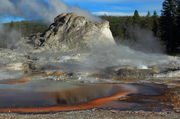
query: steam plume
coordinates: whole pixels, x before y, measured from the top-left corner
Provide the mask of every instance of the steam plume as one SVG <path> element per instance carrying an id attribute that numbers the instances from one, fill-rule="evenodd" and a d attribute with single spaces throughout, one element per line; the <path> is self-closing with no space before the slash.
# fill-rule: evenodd
<path id="1" fill-rule="evenodd" d="M 58 15 L 62 13 L 73 12 L 79 15 L 84 16 L 90 19 L 95 21 L 99 21 L 101 19 L 97 17 L 92 15 L 91 13 L 86 10 L 83 10 L 75 6 L 71 7 L 67 6 L 63 1 L 59 0 L 47 0 L 46 2 L 42 0 L 1 0 L 0 9 L 0 15 L 9 15 L 21 17 L 26 19 L 35 20 L 39 19 L 49 23 L 52 23 L 53 19 Z"/>
<path id="2" fill-rule="evenodd" d="M 137 27 L 130 26 L 127 28 L 128 34 L 131 38 L 132 39 L 124 40 L 120 40 L 120 44 L 122 44 L 131 48 L 132 49 L 142 52 L 147 53 L 156 53 L 163 54 L 165 50 L 163 46 L 163 44 L 158 38 L 154 36 L 152 31 L 146 29 L 142 29 L 136 26 Z"/>
<path id="3" fill-rule="evenodd" d="M 11 49 L 16 47 L 16 43 L 18 42 L 21 37 L 21 34 L 15 30 L 11 29 L 10 30 L 4 26 L 5 25 L 0 24 L 0 48 L 10 48 Z"/>

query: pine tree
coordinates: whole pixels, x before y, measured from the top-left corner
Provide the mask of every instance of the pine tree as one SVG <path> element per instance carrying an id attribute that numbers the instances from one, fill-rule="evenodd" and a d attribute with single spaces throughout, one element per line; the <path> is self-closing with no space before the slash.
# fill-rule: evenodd
<path id="1" fill-rule="evenodd" d="M 175 29 L 174 29 L 176 25 L 176 0 L 165 0 L 163 3 L 163 10 L 162 10 L 160 23 L 161 27 L 161 37 L 163 41 L 165 41 L 167 49 L 168 52 L 172 52 L 174 51 L 175 37 Z"/>
<path id="2" fill-rule="evenodd" d="M 159 35 L 159 18 L 156 11 L 154 11 L 152 18 L 152 23 L 153 21 L 152 26 L 152 30 L 154 34 L 154 36 L 158 37 Z"/>
<path id="3" fill-rule="evenodd" d="M 11 21 L 9 27 L 10 25 L 11 30 L 14 26 L 14 23 L 15 22 Z"/>
<path id="4" fill-rule="evenodd" d="M 177 0 L 177 18 L 176 16 L 177 20 L 177 25 L 180 26 L 180 0 Z"/>
<path id="5" fill-rule="evenodd" d="M 180 0 L 177 0 L 177 14 L 176 14 L 177 16 L 176 16 L 176 23 L 177 25 L 176 25 L 176 33 L 178 34 L 176 35 L 176 48 L 179 48 L 179 50 L 180 50 Z M 180 51 L 179 52 L 180 52 Z"/>
<path id="6" fill-rule="evenodd" d="M 176 16 L 177 20 L 177 25 L 179 25 L 180 27 L 180 0 L 177 0 L 177 18 Z"/>
<path id="7" fill-rule="evenodd" d="M 144 20 L 142 21 L 141 21 L 143 25 L 144 28 L 150 30 L 152 29 L 152 21 L 150 20 L 152 20 L 150 16 L 151 16 L 150 12 L 148 11 L 147 15 L 146 15 Z"/>
<path id="8" fill-rule="evenodd" d="M 133 24 L 136 25 L 134 24 L 139 24 L 140 20 L 140 18 L 139 14 L 137 10 L 134 11 L 133 20 Z"/>
<path id="9" fill-rule="evenodd" d="M 146 16 L 146 17 L 150 17 L 151 15 L 149 10 Z"/>

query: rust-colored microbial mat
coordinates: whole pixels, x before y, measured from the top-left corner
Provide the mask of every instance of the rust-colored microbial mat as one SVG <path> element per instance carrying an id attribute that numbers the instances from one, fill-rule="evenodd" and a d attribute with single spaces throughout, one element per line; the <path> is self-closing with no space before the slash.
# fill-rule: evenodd
<path id="1" fill-rule="evenodd" d="M 52 84 L 43 80 L 39 82 L 37 81 L 29 81 L 30 76 L 23 79 L 28 82 L 23 84 L 11 83 L 0 84 L 0 112 L 12 112 L 35 113 L 53 112 L 62 111 L 79 110 L 97 108 L 107 109 L 130 110 L 138 110 L 159 111 L 166 110 L 170 111 L 174 111 L 178 112 L 179 108 L 179 98 L 176 96 L 180 93 L 175 91 L 180 89 L 168 89 L 166 86 L 153 84 L 142 84 L 144 85 L 136 84 L 89 84 L 87 85 L 63 84 L 60 81 L 60 86 L 57 81 L 52 81 Z M 56 75 L 61 75 L 60 73 Z M 56 88 L 53 87 L 60 87 Z M 45 82 L 45 84 L 42 83 Z"/>

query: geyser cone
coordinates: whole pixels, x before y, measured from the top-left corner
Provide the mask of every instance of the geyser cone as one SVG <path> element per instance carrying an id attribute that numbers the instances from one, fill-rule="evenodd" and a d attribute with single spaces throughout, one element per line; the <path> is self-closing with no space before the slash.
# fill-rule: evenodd
<path id="1" fill-rule="evenodd" d="M 76 14 L 72 13 L 68 13 L 66 14 L 62 14 L 58 16 L 54 19 L 54 23 L 52 23 L 48 29 L 43 33 L 38 35 L 36 35 L 31 38 L 35 45 L 35 46 L 39 47 L 43 47 L 46 49 L 59 49 L 62 51 L 75 51 L 85 49 L 90 49 L 96 47 L 104 45 L 110 46 L 115 45 L 115 41 L 114 40 L 111 32 L 109 28 L 109 23 L 108 21 L 100 22 L 95 21 L 91 21 L 86 18 L 82 16 L 77 16 Z"/>

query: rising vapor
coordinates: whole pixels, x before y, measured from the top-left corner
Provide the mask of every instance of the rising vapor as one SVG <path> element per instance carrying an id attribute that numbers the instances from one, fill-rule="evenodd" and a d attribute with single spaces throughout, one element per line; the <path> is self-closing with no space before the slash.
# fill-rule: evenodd
<path id="1" fill-rule="evenodd" d="M 54 18 L 58 15 L 62 13 L 74 12 L 75 13 L 79 15 L 84 16 L 91 20 L 98 21 L 101 19 L 97 17 L 92 15 L 91 13 L 86 10 L 83 10 L 75 6 L 70 7 L 67 5 L 61 0 L 49 0 L 45 1 L 41 0 L 1 0 L 0 9 L 0 15 L 9 15 L 21 17 L 30 20 L 42 20 L 49 23 L 52 23 Z"/>
<path id="2" fill-rule="evenodd" d="M 2 24 L 0 24 L 0 48 L 7 48 L 11 49 L 16 48 L 16 46 L 18 42 L 21 37 L 21 33 L 13 29 L 11 29 L 11 30 L 6 27 Z"/>

